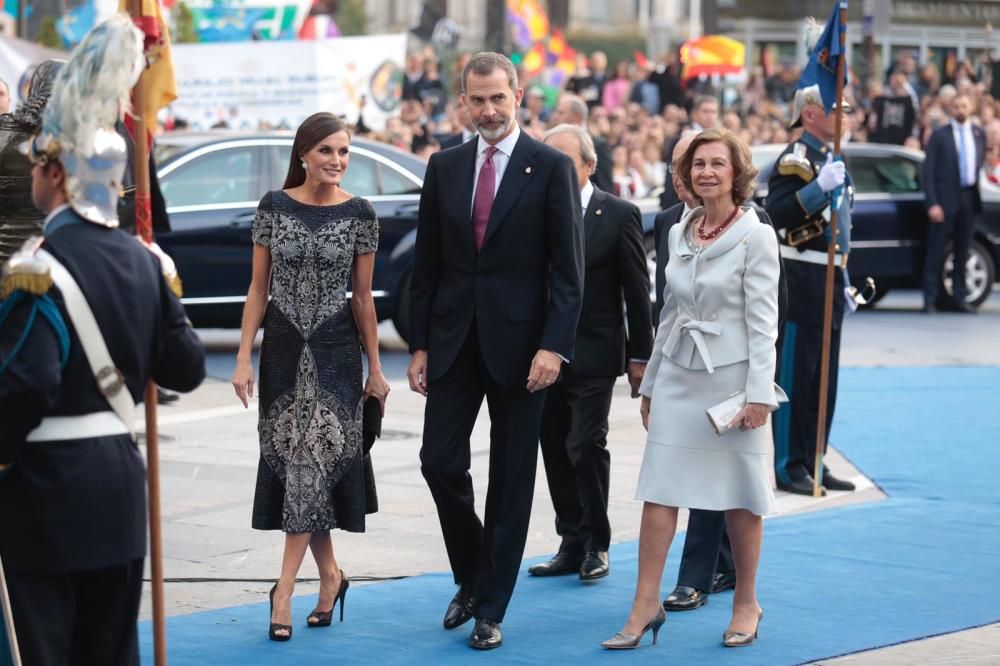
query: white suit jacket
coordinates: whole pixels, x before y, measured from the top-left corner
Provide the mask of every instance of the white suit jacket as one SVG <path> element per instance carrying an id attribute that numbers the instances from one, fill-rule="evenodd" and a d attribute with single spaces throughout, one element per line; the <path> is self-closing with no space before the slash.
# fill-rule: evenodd
<path id="1" fill-rule="evenodd" d="M 777 240 L 771 227 L 760 221 L 752 208 L 744 208 L 741 217 L 708 248 L 692 250 L 684 236 L 688 226 L 705 214 L 699 206 L 670 229 L 668 240 L 670 258 L 665 270 L 666 284 L 663 297 L 663 306 L 651 357 L 639 392 L 651 398 L 656 376 L 664 356 L 682 367 L 714 372 L 714 368 L 744 361 L 749 365 L 746 389 L 748 402 L 776 406 L 784 394 L 774 383 L 778 326 L 779 261 Z"/>

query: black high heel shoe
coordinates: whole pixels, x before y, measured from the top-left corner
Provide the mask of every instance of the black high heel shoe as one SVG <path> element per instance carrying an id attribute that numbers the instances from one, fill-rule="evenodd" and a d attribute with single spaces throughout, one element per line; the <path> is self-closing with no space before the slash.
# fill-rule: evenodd
<path id="1" fill-rule="evenodd" d="M 268 635 L 270 640 L 281 642 L 290 640 L 292 633 L 292 626 L 278 623 L 270 622 Z M 269 618 L 273 616 L 273 601 L 277 586 L 277 582 L 272 587 L 269 594 L 270 606 Z M 287 631 L 287 635 L 282 635 L 275 633 L 282 630 Z"/>
<path id="2" fill-rule="evenodd" d="M 344 618 L 344 607 L 346 598 L 346 594 L 350 584 L 350 580 L 346 576 L 341 569 L 342 580 L 332 605 L 329 611 L 319 611 L 315 610 L 307 616 L 307 627 L 325 627 L 331 625 L 333 612 L 339 600 L 340 604 L 340 621 L 343 622 Z"/>

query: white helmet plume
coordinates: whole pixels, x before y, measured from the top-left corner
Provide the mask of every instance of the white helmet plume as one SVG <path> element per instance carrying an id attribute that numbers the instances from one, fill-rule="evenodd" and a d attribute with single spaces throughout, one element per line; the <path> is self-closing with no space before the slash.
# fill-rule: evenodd
<path id="1" fill-rule="evenodd" d="M 144 36 L 127 14 L 119 13 L 93 28 L 75 48 L 54 83 L 51 96 L 43 115 L 43 133 L 55 137 L 63 150 L 71 150 L 86 159 L 94 154 L 95 138 L 99 129 L 113 128 L 123 112 L 129 109 L 129 96 L 144 67 L 143 48 Z"/>

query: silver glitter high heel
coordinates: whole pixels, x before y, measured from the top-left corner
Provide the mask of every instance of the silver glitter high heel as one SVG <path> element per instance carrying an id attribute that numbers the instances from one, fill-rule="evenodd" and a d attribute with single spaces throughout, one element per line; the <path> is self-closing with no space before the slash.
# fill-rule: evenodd
<path id="1" fill-rule="evenodd" d="M 731 631 L 724 632 L 723 637 L 723 645 L 726 647 L 738 647 L 749 646 L 758 638 L 759 632 L 759 628 L 763 613 L 762 609 L 758 610 L 758 622 L 753 634 Z"/>
<path id="2" fill-rule="evenodd" d="M 617 633 L 611 638 L 601 643 L 603 648 L 612 650 L 631 649 L 636 648 L 647 631 L 652 631 L 652 644 L 656 644 L 658 632 L 666 620 L 666 614 L 661 606 L 655 616 L 646 625 L 638 635 L 635 634 Z"/>

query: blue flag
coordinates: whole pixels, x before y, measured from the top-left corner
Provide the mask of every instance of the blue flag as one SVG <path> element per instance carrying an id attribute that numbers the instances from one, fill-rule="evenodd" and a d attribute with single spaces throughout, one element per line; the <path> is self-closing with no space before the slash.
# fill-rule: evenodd
<path id="1" fill-rule="evenodd" d="M 839 59 L 845 56 L 841 46 L 841 35 L 847 27 L 840 22 L 840 8 L 847 8 L 847 2 L 843 1 L 835 4 L 831 15 L 818 41 L 810 54 L 809 61 L 802 73 L 798 85 L 800 89 L 816 84 L 819 88 L 824 107 L 829 112 L 837 106 L 836 91 L 837 85 L 836 76 Z M 845 84 L 847 79 L 847 70 L 845 61 Z"/>

